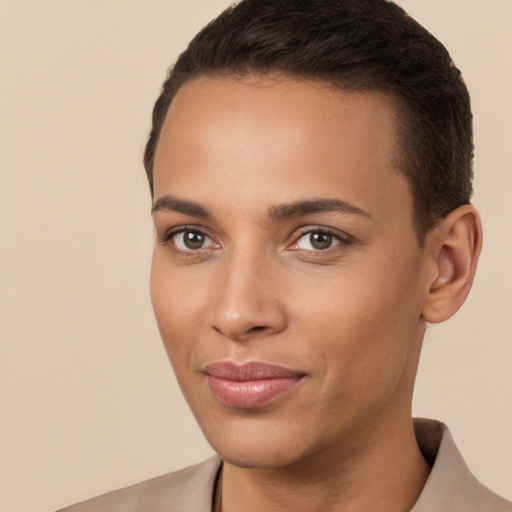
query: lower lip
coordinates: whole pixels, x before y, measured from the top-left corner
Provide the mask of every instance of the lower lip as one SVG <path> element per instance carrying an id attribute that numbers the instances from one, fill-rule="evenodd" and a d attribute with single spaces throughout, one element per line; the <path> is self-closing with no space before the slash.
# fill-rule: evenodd
<path id="1" fill-rule="evenodd" d="M 234 381 L 211 376 L 208 376 L 208 382 L 210 389 L 220 402 L 228 406 L 242 408 L 249 408 L 261 406 L 267 403 L 276 397 L 288 391 L 297 385 L 303 377 L 272 378 L 248 381 Z"/>

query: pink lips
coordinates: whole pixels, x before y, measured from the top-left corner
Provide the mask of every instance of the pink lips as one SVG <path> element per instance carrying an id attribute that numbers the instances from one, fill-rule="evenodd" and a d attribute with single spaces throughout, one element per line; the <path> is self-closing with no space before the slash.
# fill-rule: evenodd
<path id="1" fill-rule="evenodd" d="M 303 373 L 278 366 L 257 362 L 251 362 L 240 365 L 230 362 L 215 362 L 206 365 L 202 371 L 208 375 L 208 382 L 210 389 L 220 402 L 228 406 L 242 408 L 250 408 L 263 405 L 275 397 L 293 388 L 304 377 Z"/>

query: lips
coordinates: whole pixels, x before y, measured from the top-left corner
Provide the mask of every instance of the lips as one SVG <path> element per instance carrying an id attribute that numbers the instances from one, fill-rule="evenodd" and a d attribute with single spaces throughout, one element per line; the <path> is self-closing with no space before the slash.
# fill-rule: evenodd
<path id="1" fill-rule="evenodd" d="M 303 378 L 305 374 L 301 372 L 278 366 L 259 362 L 251 362 L 240 365 L 230 362 L 216 362 L 207 364 L 202 370 L 208 377 L 208 384 L 211 391 L 221 403 L 230 407 L 247 408 L 262 406 L 278 396 L 294 388 Z"/>

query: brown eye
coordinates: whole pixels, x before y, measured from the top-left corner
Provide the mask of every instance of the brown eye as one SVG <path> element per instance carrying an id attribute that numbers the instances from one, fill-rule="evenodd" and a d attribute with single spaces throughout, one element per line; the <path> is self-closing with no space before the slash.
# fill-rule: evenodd
<path id="1" fill-rule="evenodd" d="M 328 249 L 340 243 L 339 238 L 332 234 L 327 232 L 321 231 L 314 231 L 303 234 L 297 242 L 297 248 L 303 250 L 307 250 L 320 251 Z"/>
<path id="2" fill-rule="evenodd" d="M 310 236 L 310 242 L 311 246 L 318 250 L 326 249 L 331 246 L 333 240 L 333 236 L 328 234 L 322 233 L 311 233 Z"/>
<path id="3" fill-rule="evenodd" d="M 184 230 L 173 235 L 171 239 L 173 243 L 178 249 L 186 251 L 204 249 L 206 244 L 207 246 L 213 244 L 211 239 L 203 233 L 199 231 L 193 230 Z"/>

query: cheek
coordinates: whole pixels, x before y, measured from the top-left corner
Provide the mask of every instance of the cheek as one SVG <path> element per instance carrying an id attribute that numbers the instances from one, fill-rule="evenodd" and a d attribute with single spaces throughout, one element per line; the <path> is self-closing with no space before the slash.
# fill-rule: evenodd
<path id="1" fill-rule="evenodd" d="M 159 331 L 169 358 L 177 374 L 181 373 L 182 369 L 189 367 L 192 353 L 202 325 L 198 320 L 203 316 L 202 311 L 205 294 L 196 279 L 192 282 L 190 278 L 184 278 L 183 274 L 169 266 L 163 256 L 155 253 L 152 263 L 150 285 L 150 291 L 153 308 Z"/>
<path id="2" fill-rule="evenodd" d="M 356 386 L 361 392 L 368 388 L 385 390 L 395 385 L 401 373 L 410 345 L 416 339 L 421 311 L 420 289 L 413 284 L 418 275 L 418 262 L 413 258 L 406 261 L 402 258 L 399 264 L 389 261 L 387 267 L 384 263 L 372 264 L 367 261 L 361 266 L 342 269 L 336 277 L 317 282 L 313 298 L 309 289 L 309 300 L 301 304 L 301 311 L 295 311 L 294 316 L 302 323 L 299 327 L 313 342 L 313 346 L 325 361 L 328 368 L 326 385 L 337 386 L 341 393 Z M 294 295 L 298 297 L 304 296 L 305 290 L 296 290 Z M 382 272 L 384 266 L 388 271 Z"/>

